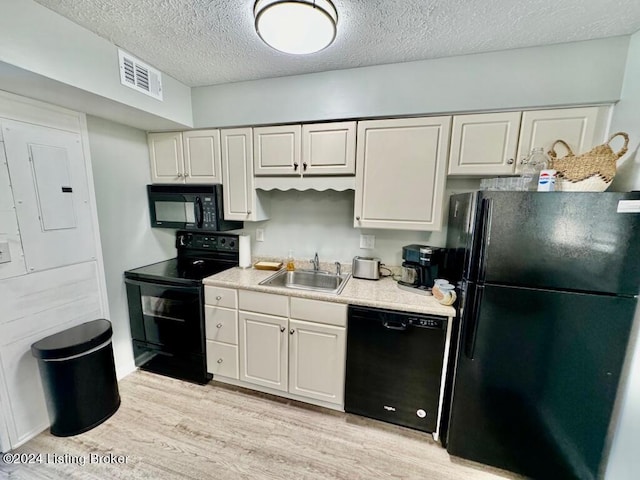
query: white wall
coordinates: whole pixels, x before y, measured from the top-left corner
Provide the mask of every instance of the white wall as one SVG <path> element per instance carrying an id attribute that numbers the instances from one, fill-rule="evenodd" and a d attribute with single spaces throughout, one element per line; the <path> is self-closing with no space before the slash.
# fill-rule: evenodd
<path id="1" fill-rule="evenodd" d="M 628 54 L 620 102 L 615 106 L 611 123 L 611 132 L 624 131 L 630 135 L 629 153 L 622 160 L 618 166 L 618 171 L 611 188 L 613 190 L 619 191 L 640 190 L 640 155 L 638 151 L 640 144 L 640 31 L 631 37 Z"/>
<path id="2" fill-rule="evenodd" d="M 436 232 L 423 232 L 371 229 L 357 229 L 353 227 L 354 191 L 337 192 L 333 191 L 275 191 L 267 192 L 270 197 L 270 220 L 261 222 L 246 222 L 243 232 L 251 235 L 252 252 L 254 256 L 274 257 L 284 260 L 291 249 L 296 259 L 311 259 L 316 251 L 322 263 L 339 261 L 350 266 L 354 256 L 376 256 L 388 265 L 399 266 L 402 262 L 402 246 L 415 243 L 437 246 L 444 246 L 446 239 L 446 229 Z M 446 196 L 454 192 L 471 191 L 478 188 L 480 180 L 466 179 L 450 179 L 447 184 Z M 360 249 L 360 234 L 375 235 L 375 249 Z M 264 242 L 257 242 L 255 231 L 259 228 L 264 230 Z M 392 192 L 388 198 L 392 202 Z M 444 208 L 448 212 L 448 203 Z"/>
<path id="3" fill-rule="evenodd" d="M 618 429 L 613 441 L 606 477 L 610 480 L 637 480 L 640 470 L 640 457 L 637 452 L 640 441 L 640 305 L 636 315 L 634 335 L 631 344 L 628 372 L 620 406 L 621 412 L 618 422 Z M 622 92 L 621 101 L 615 108 L 612 120 L 611 133 L 621 130 L 628 132 L 631 138 L 630 153 L 619 168 L 611 188 L 619 191 L 640 190 L 640 155 L 638 151 L 640 140 L 640 31 L 632 36 Z"/>
<path id="4" fill-rule="evenodd" d="M 79 110 L 101 115 L 106 118 L 124 118 L 123 123 L 129 123 L 126 118 L 117 114 L 121 105 L 126 105 L 125 110 L 131 107 L 178 124 L 188 126 L 192 124 L 190 88 L 163 73 L 163 88 L 164 98 L 162 102 L 120 84 L 117 47 L 108 41 L 31 0 L 2 0 L 0 15 L 0 61 L 18 69 L 1 68 L 0 88 L 16 93 L 71 108 L 79 109 L 74 103 L 73 92 L 83 95 L 86 106 Z M 50 98 L 47 91 L 36 87 L 42 84 L 42 79 L 49 79 L 51 88 L 58 89 L 59 98 Z M 27 78 L 27 82 L 11 82 L 13 76 L 21 77 L 31 71 L 36 79 L 30 86 L 31 78 Z M 111 103 L 105 103 L 103 99 L 109 99 Z M 64 89 L 60 86 L 74 87 Z M 32 87 L 28 92 L 25 87 Z M 99 111 L 91 111 L 99 107 Z"/>
<path id="5" fill-rule="evenodd" d="M 196 88 L 191 89 L 195 127 L 230 126 L 398 115 L 432 114 L 450 112 L 505 109 L 613 102 L 619 99 L 629 38 L 625 36 L 605 39 L 453 57 L 430 60 L 317 73 Z"/>
<path id="6" fill-rule="evenodd" d="M 145 132 L 95 117 L 87 117 L 91 155 L 102 246 L 110 314 L 114 332 L 113 343 L 118 378 L 122 378 L 134 369 L 126 294 L 123 278 L 123 271 L 175 256 L 175 230 L 151 229 L 145 185 L 150 183 L 149 159 Z"/>

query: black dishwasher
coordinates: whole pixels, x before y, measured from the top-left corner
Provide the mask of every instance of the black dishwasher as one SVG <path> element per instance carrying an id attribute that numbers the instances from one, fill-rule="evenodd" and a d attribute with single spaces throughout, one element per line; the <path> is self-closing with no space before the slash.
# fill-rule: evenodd
<path id="1" fill-rule="evenodd" d="M 348 311 L 347 350 L 345 393 L 345 411 L 428 432 L 436 432 L 447 331 L 447 317 L 411 313 L 349 305 Z"/>

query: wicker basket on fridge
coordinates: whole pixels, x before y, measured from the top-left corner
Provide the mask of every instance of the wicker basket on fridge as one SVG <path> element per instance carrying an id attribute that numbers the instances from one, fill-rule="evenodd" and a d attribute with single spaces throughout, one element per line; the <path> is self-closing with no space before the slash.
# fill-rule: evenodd
<path id="1" fill-rule="evenodd" d="M 611 136 L 607 142 L 594 148 L 588 152 L 576 156 L 567 143 L 560 139 L 555 141 L 548 153 L 550 158 L 549 168 L 557 170 L 556 190 L 564 191 L 592 191 L 601 192 L 606 190 L 612 182 L 616 172 L 616 161 L 627 152 L 629 138 L 626 132 L 617 132 Z M 609 145 L 616 136 L 622 136 L 624 140 L 624 145 L 618 152 L 614 152 Z M 555 150 L 556 144 L 561 144 L 568 150 L 568 154 L 559 159 Z"/>

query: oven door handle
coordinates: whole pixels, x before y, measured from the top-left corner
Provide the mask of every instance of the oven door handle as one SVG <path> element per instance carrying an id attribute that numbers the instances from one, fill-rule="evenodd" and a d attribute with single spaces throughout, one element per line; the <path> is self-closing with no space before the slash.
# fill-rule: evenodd
<path id="1" fill-rule="evenodd" d="M 125 283 L 141 287 L 149 287 L 168 288 L 175 291 L 175 290 L 183 292 L 192 293 L 200 293 L 200 286 L 183 286 L 172 284 L 159 283 L 150 281 L 142 281 L 125 278 Z"/>

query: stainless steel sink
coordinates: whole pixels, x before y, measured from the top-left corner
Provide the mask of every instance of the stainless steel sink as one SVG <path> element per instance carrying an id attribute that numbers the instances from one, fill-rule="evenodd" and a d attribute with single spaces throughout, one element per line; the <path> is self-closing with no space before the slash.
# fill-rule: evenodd
<path id="1" fill-rule="evenodd" d="M 340 294 L 352 274 L 344 274 L 338 275 L 323 271 L 305 270 L 298 270 L 292 271 L 282 270 L 259 283 L 263 285 L 315 291 L 334 294 Z"/>

